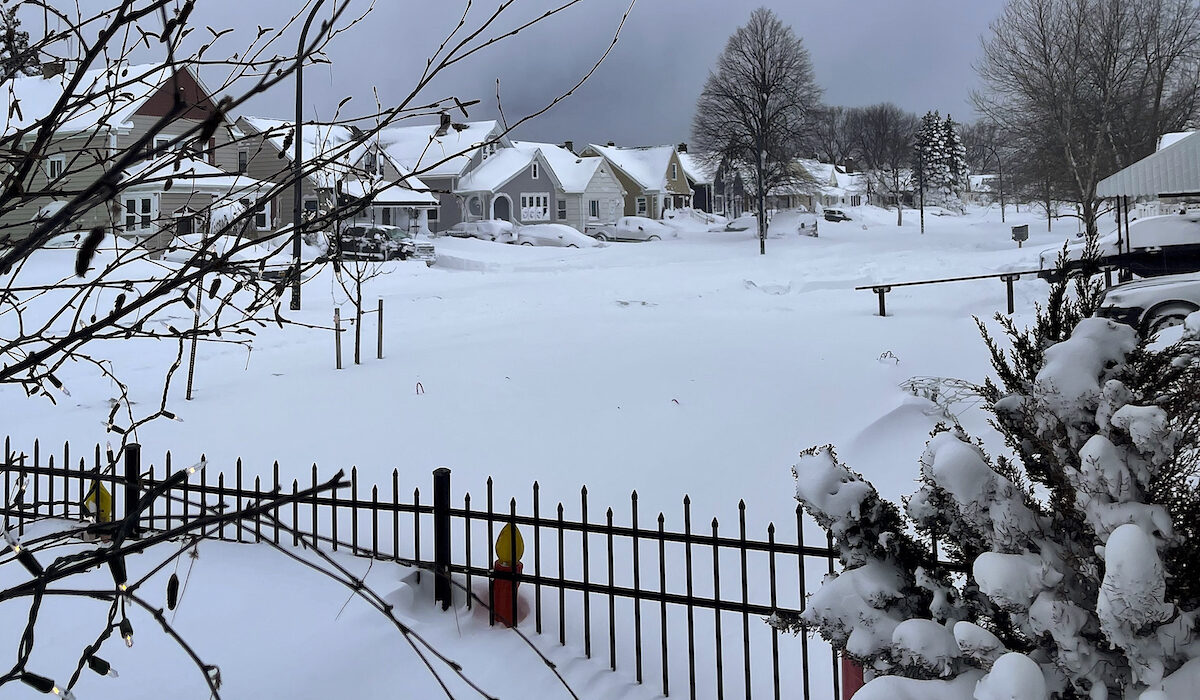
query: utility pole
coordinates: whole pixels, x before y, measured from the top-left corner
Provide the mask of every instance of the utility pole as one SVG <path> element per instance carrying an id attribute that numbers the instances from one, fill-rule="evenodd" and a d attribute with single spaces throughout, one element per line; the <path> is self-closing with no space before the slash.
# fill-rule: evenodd
<path id="1" fill-rule="evenodd" d="M 302 29 L 298 43 L 296 64 L 295 112 L 293 170 L 293 218 L 292 227 L 293 277 L 290 304 L 290 310 L 297 311 L 301 309 L 301 282 L 300 278 L 301 258 L 302 181 L 303 177 L 302 151 L 303 91 L 302 69 L 305 56 L 304 50 L 307 34 L 318 10 L 325 0 L 317 0 L 310 12 Z"/>
<path id="2" fill-rule="evenodd" d="M 924 189 L 925 189 L 924 174 L 923 145 L 918 143 L 918 170 L 919 192 L 920 222 L 920 232 L 923 236 L 925 232 L 925 217 L 924 208 L 925 204 Z"/>

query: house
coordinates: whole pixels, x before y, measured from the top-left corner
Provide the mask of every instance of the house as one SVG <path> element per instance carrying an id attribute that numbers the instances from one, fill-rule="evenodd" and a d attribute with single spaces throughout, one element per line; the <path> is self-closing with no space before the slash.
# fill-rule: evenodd
<path id="1" fill-rule="evenodd" d="M 163 248 L 175 231 L 200 232 L 209 230 L 212 210 L 232 197 L 257 203 L 261 186 L 247 177 L 236 177 L 236 149 L 229 146 L 243 135 L 225 119 L 205 142 L 184 141 L 183 136 L 217 111 L 210 93 L 187 65 L 174 68 L 160 64 L 131 65 L 115 61 L 106 67 L 82 72 L 75 94 L 47 146 L 45 160 L 23 184 L 31 200 L 0 214 L 0 238 L 20 239 L 32 233 L 34 220 L 65 204 L 65 193 L 95 182 L 118 166 L 115 160 L 143 142 L 140 161 L 117 173 L 118 190 L 116 196 L 82 213 L 72 224 L 79 229 L 101 227 L 144 240 L 154 249 Z M 7 118 L 0 139 L 10 155 L 18 146 L 29 147 L 35 139 L 30 127 L 51 113 L 74 75 L 61 64 L 47 64 L 41 76 L 12 78 L 6 85 L 0 100 Z M 184 102 L 185 109 L 150 138 L 153 129 L 173 109 L 177 95 Z"/>
<path id="2" fill-rule="evenodd" d="M 461 221 L 467 220 L 467 201 L 458 194 L 461 179 L 495 153 L 512 145 L 501 126 L 496 120 L 461 123 L 451 122 L 448 115 L 444 115 L 439 124 L 389 127 L 380 130 L 380 143 L 393 163 L 418 177 L 439 200 L 439 207 L 429 213 L 429 226 L 432 231 L 444 230 Z"/>
<path id="3" fill-rule="evenodd" d="M 693 195 L 692 205 L 695 209 L 714 214 L 714 174 L 708 166 L 702 160 L 687 152 L 687 143 L 682 143 L 675 149 Z"/>
<path id="4" fill-rule="evenodd" d="M 554 174 L 561 188 L 556 197 L 555 222 L 564 223 L 584 232 L 589 224 L 613 223 L 623 214 L 625 192 L 610 166 L 600 157 L 579 157 L 567 147 L 548 143 L 526 142 L 513 142 L 513 148 L 520 150 L 538 151 Z"/>
<path id="5" fill-rule="evenodd" d="M 497 219 L 526 224 L 551 222 L 556 215 L 556 202 L 561 200 L 562 186 L 540 149 L 508 147 L 498 150 L 486 160 L 459 179 L 455 193 L 464 203 L 464 220 Z"/>
<path id="6" fill-rule="evenodd" d="M 377 137 L 366 136 L 357 127 L 308 122 L 301 129 L 301 158 L 307 172 L 301 184 L 302 211 L 311 214 L 358 202 L 349 211 L 348 223 L 363 222 L 398 226 L 419 232 L 428 230 L 431 211 L 436 211 L 438 201 L 421 180 L 405 172 L 386 154 Z M 246 136 L 238 147 L 238 170 L 258 179 L 280 183 L 289 182 L 294 154 L 294 122 L 243 115 L 236 124 Z M 292 185 L 278 188 L 276 195 L 260 206 L 260 220 L 268 221 L 269 231 L 290 226 L 294 219 L 294 197 Z"/>
<path id="7" fill-rule="evenodd" d="M 727 160 L 721 162 L 714 174 L 713 181 L 713 213 L 720 214 L 732 219 L 742 215 L 747 209 L 749 202 L 745 180 L 740 169 L 734 166 Z"/>
<path id="8" fill-rule="evenodd" d="M 591 144 L 581 154 L 589 157 L 602 156 L 609 164 L 626 193 L 624 214 L 660 219 L 663 211 L 670 208 L 690 207 L 692 202 L 692 191 L 674 146 L 637 147 L 633 148 L 618 147 L 614 145 L 602 146 Z"/>
<path id="9" fill-rule="evenodd" d="M 799 164 L 816 182 L 816 189 L 809 198 L 808 204 L 809 208 L 815 209 L 814 204 L 818 204 L 822 207 L 835 207 L 858 206 L 863 205 L 866 192 L 866 179 L 861 173 L 847 173 L 845 167 L 826 163 L 811 159 L 800 159 Z"/>

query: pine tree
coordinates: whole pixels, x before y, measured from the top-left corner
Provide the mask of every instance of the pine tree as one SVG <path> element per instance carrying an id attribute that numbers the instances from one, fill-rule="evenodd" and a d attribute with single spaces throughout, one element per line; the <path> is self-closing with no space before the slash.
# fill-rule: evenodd
<path id="1" fill-rule="evenodd" d="M 943 137 L 945 145 L 945 155 L 949 179 L 946 184 L 949 189 L 948 194 L 956 199 L 965 190 L 968 176 L 968 170 L 966 149 L 959 135 L 959 125 L 948 114 L 942 126 Z"/>
<path id="2" fill-rule="evenodd" d="M 38 60 L 36 55 L 30 52 L 28 32 L 19 30 L 20 21 L 16 14 L 17 6 L 6 9 L 0 9 L 0 84 L 19 76 L 30 76 L 38 74 Z"/>
<path id="3" fill-rule="evenodd" d="M 983 331 L 1000 384 L 989 381 L 979 390 L 1011 454 L 993 459 L 959 427 L 939 426 L 920 460 L 920 485 L 901 510 L 883 501 L 867 481 L 840 463 L 830 449 L 809 450 L 795 467 L 798 500 L 835 538 L 845 569 L 811 596 L 802 620 L 771 620 L 778 627 L 795 630 L 806 624 L 878 676 L 900 676 L 863 691 L 867 697 L 993 698 L 1190 700 L 1200 679 L 1200 483 L 1200 430 L 1194 409 L 1200 396 L 1200 327 L 1187 325 L 1181 342 L 1165 347 L 1140 340 L 1133 328 L 1089 316 L 1098 298 L 1098 286 L 1081 280 L 1071 296 L 1065 281 L 1054 285 L 1048 305 L 1038 308 L 1035 326 L 1022 330 L 1002 316 L 1003 346 Z M 927 540 L 935 535 L 944 547 L 942 554 L 965 565 L 965 578 L 936 560 Z"/>

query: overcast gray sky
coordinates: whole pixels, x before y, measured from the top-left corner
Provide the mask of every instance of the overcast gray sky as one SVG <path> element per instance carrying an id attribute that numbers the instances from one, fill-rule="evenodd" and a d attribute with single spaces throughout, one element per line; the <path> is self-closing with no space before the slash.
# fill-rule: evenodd
<path id="1" fill-rule="evenodd" d="M 1006 0 L 639 0 L 616 46 L 603 66 L 575 96 L 517 132 L 517 136 L 532 140 L 618 143 L 632 145 L 687 141 L 693 107 L 708 72 L 731 32 L 760 4 L 769 7 L 803 39 L 828 104 L 857 105 L 890 100 L 915 113 L 935 109 L 964 121 L 973 118 L 967 94 L 977 84 L 972 65 L 979 53 L 979 37 L 1000 12 Z M 424 96 L 456 95 L 485 101 L 471 112 L 471 118 L 495 118 L 495 80 L 500 78 L 505 112 L 509 119 L 540 107 L 566 89 L 588 69 L 608 43 L 628 0 L 587 0 L 530 32 L 502 42 L 453 69 Z M 340 98 L 352 94 L 360 112 L 370 111 L 374 86 L 386 104 L 407 93 L 425 58 L 457 20 L 464 4 L 458 0 L 379 0 L 369 19 L 338 39 L 330 51 L 334 64 L 305 70 L 306 117 L 329 116 Z M 301 4 L 296 0 L 199 0 L 194 20 L 215 27 L 277 26 Z M 251 104 L 261 116 L 288 117 L 293 109 L 293 95 L 285 87 Z M 507 28 L 549 6 L 549 0 L 517 0 Z M 477 14 L 494 10 L 498 0 L 475 0 Z M 80 0 L 85 8 L 111 5 L 113 0 Z M 368 0 L 351 0 L 351 8 L 364 9 Z"/>

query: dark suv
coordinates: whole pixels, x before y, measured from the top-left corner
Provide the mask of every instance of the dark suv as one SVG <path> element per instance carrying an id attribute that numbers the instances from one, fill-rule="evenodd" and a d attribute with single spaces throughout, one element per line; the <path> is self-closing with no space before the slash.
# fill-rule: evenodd
<path id="1" fill-rule="evenodd" d="M 823 211 L 823 218 L 827 221 L 833 222 L 850 221 L 851 219 L 843 210 L 834 208 L 825 208 Z"/>
<path id="2" fill-rule="evenodd" d="M 406 231 L 397 227 L 384 225 L 354 225 L 342 229 L 339 238 L 339 246 L 342 256 L 351 259 L 376 260 L 390 260 L 394 259 L 405 260 L 416 253 L 416 243 Z"/>

